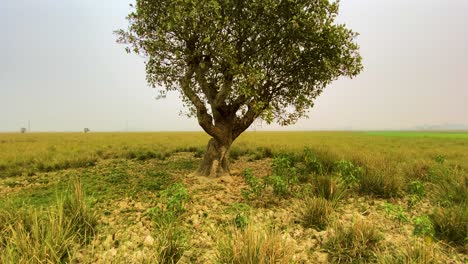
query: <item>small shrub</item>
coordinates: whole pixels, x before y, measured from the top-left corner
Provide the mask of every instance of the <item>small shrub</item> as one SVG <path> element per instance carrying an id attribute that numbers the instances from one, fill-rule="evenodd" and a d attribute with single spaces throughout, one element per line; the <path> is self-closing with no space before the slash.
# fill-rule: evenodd
<path id="1" fill-rule="evenodd" d="M 272 163 L 272 167 L 273 175 L 279 176 L 286 181 L 288 185 L 290 184 L 294 184 L 298 182 L 297 175 L 297 171 L 294 165 L 295 165 L 295 159 L 293 154 L 281 154 L 273 159 Z"/>
<path id="2" fill-rule="evenodd" d="M 431 238 L 435 237 L 434 236 L 434 228 L 432 223 L 429 217 L 425 215 L 423 215 L 413 219 L 414 229 L 413 234 L 419 236 Z"/>
<path id="3" fill-rule="evenodd" d="M 189 198 L 188 192 L 184 185 L 180 183 L 175 183 L 170 186 L 170 187 L 163 191 L 161 193 L 162 198 L 166 200 L 166 207 L 167 211 L 177 216 L 181 214 L 185 211 L 185 204 L 188 202 Z"/>
<path id="4" fill-rule="evenodd" d="M 303 152 L 302 160 L 303 160 L 305 167 L 304 175 L 305 174 L 309 174 L 311 173 L 320 175 L 324 173 L 324 169 L 322 164 L 318 159 L 316 155 L 310 148 L 306 147 Z"/>
<path id="5" fill-rule="evenodd" d="M 306 227 L 316 228 L 318 230 L 324 230 L 327 226 L 329 222 L 331 214 L 332 214 L 333 210 L 332 206 L 330 202 L 323 198 L 313 198 L 305 202 L 303 215 L 302 219 L 303 221 L 303 225 Z"/>
<path id="6" fill-rule="evenodd" d="M 360 167 L 355 165 L 351 162 L 346 160 L 341 160 L 337 162 L 336 162 L 334 166 L 335 173 L 337 173 L 342 179 L 345 185 L 350 186 L 357 184 L 359 180 L 362 176 L 364 172 L 364 170 Z"/>
<path id="7" fill-rule="evenodd" d="M 425 186 L 423 182 L 416 180 L 417 181 L 413 181 L 409 184 L 408 191 L 409 195 L 409 199 L 410 205 L 413 205 L 422 199 L 426 194 Z"/>
<path id="8" fill-rule="evenodd" d="M 359 221 L 352 224 L 352 226 L 347 228 L 341 224 L 336 226 L 335 233 L 328 241 L 325 246 L 330 255 L 330 257 L 333 263 L 353 263 L 372 262 L 375 252 L 379 247 L 379 241 L 383 238 L 374 225 L 363 221 Z"/>
<path id="9" fill-rule="evenodd" d="M 260 197 L 263 193 L 263 191 L 265 188 L 265 184 L 262 180 L 257 177 L 253 175 L 253 171 L 252 170 L 248 168 L 249 169 L 245 169 L 242 175 L 243 179 L 244 179 L 248 186 L 248 188 L 246 188 L 242 189 L 242 193 L 243 197 L 247 200 Z"/>
<path id="10" fill-rule="evenodd" d="M 276 195 L 280 196 L 284 196 L 288 194 L 289 193 L 289 189 L 290 187 L 288 183 L 283 177 L 277 175 L 273 175 L 264 178 L 265 184 L 271 186 L 273 189 L 273 193 Z"/>
<path id="11" fill-rule="evenodd" d="M 248 225 L 249 221 L 248 217 L 244 214 L 243 213 L 239 213 L 235 216 L 234 221 L 234 225 L 238 228 L 243 229 Z"/>
<path id="12" fill-rule="evenodd" d="M 244 229 L 237 229 L 229 231 L 225 236 L 219 239 L 217 255 L 217 263 L 224 263 L 240 264 L 251 263 L 262 264 L 279 263 L 290 263 L 292 260 L 292 256 L 294 251 L 290 244 L 285 241 L 277 231 L 271 230 L 266 231 L 257 229 L 249 225 Z"/>

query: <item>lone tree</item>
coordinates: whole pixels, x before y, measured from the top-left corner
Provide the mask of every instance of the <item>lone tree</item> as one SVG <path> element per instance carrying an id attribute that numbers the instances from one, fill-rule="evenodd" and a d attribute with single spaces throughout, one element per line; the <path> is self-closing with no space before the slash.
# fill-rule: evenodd
<path id="1" fill-rule="evenodd" d="M 359 47 L 354 41 L 357 34 L 341 24 L 336 24 L 335 19 L 338 13 L 339 1 L 325 0 L 137 0 L 133 11 L 128 15 L 129 29 L 117 31 L 119 43 L 128 44 L 127 52 L 134 52 L 145 57 L 147 83 L 154 88 L 159 88 L 160 96 L 164 97 L 168 91 L 179 91 L 185 106 L 189 109 L 188 115 L 197 117 L 199 124 L 211 137 L 199 173 L 214 176 L 229 172 L 229 149 L 234 140 L 252 124 L 255 119 L 261 118 L 270 123 L 275 121 L 282 125 L 288 125 L 307 115 L 307 110 L 313 106 L 314 100 L 327 85 L 341 76 L 355 77 L 362 69 Z"/>

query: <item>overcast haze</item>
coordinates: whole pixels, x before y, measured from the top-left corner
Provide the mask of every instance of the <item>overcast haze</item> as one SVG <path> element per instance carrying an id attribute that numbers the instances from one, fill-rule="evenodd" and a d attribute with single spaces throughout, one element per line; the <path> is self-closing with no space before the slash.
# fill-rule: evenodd
<path id="1" fill-rule="evenodd" d="M 178 115 L 183 108 L 177 93 L 163 100 L 155 100 L 156 91 L 147 86 L 145 80 L 144 59 L 134 54 L 126 54 L 122 45 L 116 44 L 114 30 L 128 27 L 125 17 L 130 11 L 128 0 L 1 0 L 0 5 L 1 40 L 0 45 L 0 131 L 19 131 L 20 127 L 27 127 L 29 119 L 32 131 L 81 131 L 85 126 L 94 131 L 141 131 L 200 130 L 196 120 Z M 425 126 L 441 126 L 468 129 L 468 0 L 342 0 L 339 21 L 361 34 L 357 40 L 361 47 L 364 70 L 356 79 L 340 79 L 325 89 L 310 112 L 309 119 L 302 120 L 295 125 L 283 128 L 275 125 L 268 127 L 264 125 L 262 129 L 291 129 L 295 130 L 338 129 L 378 130 L 385 129 L 413 129 Z"/>

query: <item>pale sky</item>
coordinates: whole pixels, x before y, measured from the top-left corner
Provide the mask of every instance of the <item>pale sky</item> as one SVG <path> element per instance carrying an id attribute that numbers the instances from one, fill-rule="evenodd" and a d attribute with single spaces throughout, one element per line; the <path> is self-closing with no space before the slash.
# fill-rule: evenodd
<path id="1" fill-rule="evenodd" d="M 85 126 L 94 131 L 156 131 L 200 130 L 196 120 L 178 115 L 183 108 L 178 95 L 174 94 L 163 100 L 155 100 L 156 91 L 147 86 L 145 80 L 144 59 L 134 54 L 125 54 L 124 46 L 116 43 L 113 31 L 128 26 L 125 17 L 129 12 L 130 0 L 0 0 L 0 131 L 18 131 L 30 121 L 32 131 L 82 131 Z M 358 129 L 362 130 L 409 129 L 426 125 L 440 125 L 451 124 L 468 126 L 468 0 L 342 0 L 339 20 L 361 34 L 357 40 L 361 47 L 364 70 L 356 79 L 340 79 L 325 89 L 310 112 L 309 119 L 302 120 L 293 126 L 285 127 L 263 125 L 262 130 L 273 130 Z"/>

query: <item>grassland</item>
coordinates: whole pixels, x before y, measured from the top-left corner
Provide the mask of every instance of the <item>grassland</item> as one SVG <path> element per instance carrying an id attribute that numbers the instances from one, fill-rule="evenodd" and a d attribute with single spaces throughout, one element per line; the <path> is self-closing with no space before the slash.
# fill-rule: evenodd
<path id="1" fill-rule="evenodd" d="M 137 263 L 282 263 L 466 263 L 468 259 L 468 137 L 466 133 L 422 132 L 252 132 L 243 134 L 231 148 L 232 176 L 210 179 L 194 175 L 209 137 L 199 132 L 168 133 L 55 133 L 0 134 L 0 263 L 24 262 Z"/>

